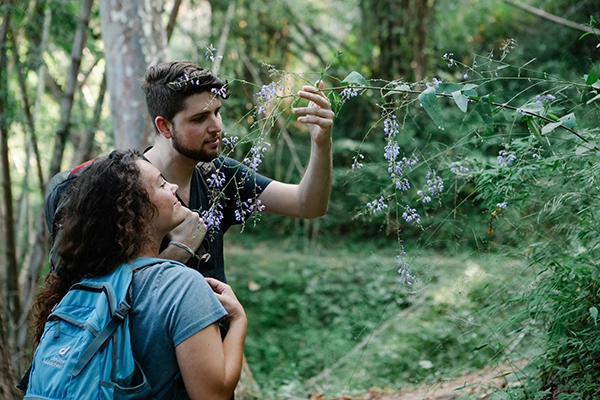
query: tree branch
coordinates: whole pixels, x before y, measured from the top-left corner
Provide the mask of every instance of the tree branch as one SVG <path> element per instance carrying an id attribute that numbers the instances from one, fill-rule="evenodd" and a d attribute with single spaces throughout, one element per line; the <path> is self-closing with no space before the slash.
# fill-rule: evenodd
<path id="1" fill-rule="evenodd" d="M 600 30 L 593 28 L 589 26 L 579 24 L 558 16 L 548 13 L 544 11 L 525 4 L 519 2 L 514 0 L 502 0 L 505 2 L 515 6 L 533 14 L 540 17 L 551 21 L 580 31 L 593 33 L 600 36 Z"/>

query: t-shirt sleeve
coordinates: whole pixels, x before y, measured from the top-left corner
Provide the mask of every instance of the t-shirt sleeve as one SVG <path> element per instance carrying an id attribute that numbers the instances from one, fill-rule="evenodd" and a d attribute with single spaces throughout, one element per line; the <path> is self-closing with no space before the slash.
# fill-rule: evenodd
<path id="1" fill-rule="evenodd" d="M 180 265 L 173 264 L 161 270 L 160 275 L 156 277 L 154 292 L 157 306 L 164 309 L 157 313 L 157 316 L 161 315 L 166 317 L 168 335 L 171 339 L 174 347 L 201 330 L 223 318 L 227 313 L 202 275 L 196 271 Z"/>

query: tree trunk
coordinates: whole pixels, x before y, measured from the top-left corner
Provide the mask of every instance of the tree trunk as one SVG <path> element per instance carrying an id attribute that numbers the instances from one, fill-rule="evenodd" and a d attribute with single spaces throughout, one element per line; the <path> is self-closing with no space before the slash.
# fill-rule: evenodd
<path id="1" fill-rule="evenodd" d="M 82 0 L 77 30 L 75 36 L 71 56 L 71 65 L 67 80 L 65 91 L 61 103 L 60 118 L 50 171 L 49 178 L 61 171 L 61 166 L 65 148 L 69 134 L 69 125 L 75 91 L 77 84 L 77 76 L 80 69 L 81 59 L 87 36 L 88 26 L 93 0 Z"/>
<path id="2" fill-rule="evenodd" d="M 139 149 L 150 143 L 155 134 L 154 127 L 146 109 L 145 98 L 139 80 L 144 75 L 147 68 L 167 59 L 167 34 L 161 20 L 161 2 L 157 0 L 149 0 L 142 2 L 131 0 L 104 0 L 99 3 L 102 35 L 105 45 L 105 55 L 108 91 L 111 95 L 111 113 L 115 147 L 119 149 L 135 148 Z"/>
<path id="3" fill-rule="evenodd" d="M 2 157 L 4 176 L 4 193 L 7 205 L 5 220 L 6 224 L 7 252 L 9 267 L 8 281 L 9 299 L 13 303 L 12 312 L 21 311 L 14 308 L 16 303 L 20 309 L 18 291 L 11 286 L 19 282 L 12 282 L 16 276 L 16 258 L 14 236 L 14 222 L 12 212 L 12 194 L 10 190 L 10 179 L 6 182 L 6 176 L 8 171 L 8 150 L 7 145 L 8 127 L 4 111 L 4 92 L 1 88 L 7 87 L 4 80 L 6 57 L 6 44 L 11 14 L 11 0 L 5 0 L 2 5 L 2 9 L 4 16 L 0 30 L 0 132 L 2 151 Z M 20 394 L 15 387 L 16 381 L 16 375 L 14 369 L 11 348 L 9 343 L 8 326 L 3 299 L 3 293 L 0 293 L 0 398 L 10 400 L 20 398 Z"/>
<path id="4" fill-rule="evenodd" d="M 106 71 L 103 76 L 97 101 L 95 105 L 93 118 L 89 125 L 85 134 L 80 144 L 79 149 L 74 156 L 72 164 L 73 167 L 77 166 L 93 157 L 93 151 L 95 134 L 98 128 L 105 97 L 107 84 L 106 75 Z"/>
<path id="5" fill-rule="evenodd" d="M 14 370 L 11 349 L 8 338 L 7 320 L 4 311 L 4 305 L 2 300 L 2 296 L 0 296 L 0 399 L 13 400 L 22 399 L 22 395 L 19 390 L 15 387 L 18 378 L 17 377 Z"/>
<path id="6" fill-rule="evenodd" d="M 6 119 L 4 104 L 5 96 L 8 96 L 8 92 L 4 90 L 0 90 L 0 157 L 2 166 L 3 188 L 5 211 L 5 232 L 7 267 L 7 292 L 6 296 L 11 319 L 15 321 L 19 318 L 21 311 L 18 284 L 18 269 L 16 255 L 15 224 L 12 196 L 12 184 L 10 174 L 10 170 L 8 141 L 9 123 Z M 4 5 L 6 12 L 0 32 L 0 88 L 8 88 L 8 80 L 6 75 L 5 67 L 7 59 L 6 52 L 6 46 L 11 14 L 11 6 L 10 1 L 5 1 Z"/>

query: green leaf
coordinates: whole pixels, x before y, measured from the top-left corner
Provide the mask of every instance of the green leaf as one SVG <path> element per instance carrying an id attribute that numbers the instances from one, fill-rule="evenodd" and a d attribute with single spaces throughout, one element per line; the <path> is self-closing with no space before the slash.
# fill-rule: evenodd
<path id="1" fill-rule="evenodd" d="M 537 123 L 533 120 L 530 118 L 527 119 L 527 124 L 529 128 L 530 131 L 540 143 L 542 143 L 542 139 L 541 135 L 546 133 L 544 133 L 543 128 L 541 134 L 540 133 L 539 127 Z"/>
<path id="2" fill-rule="evenodd" d="M 338 111 L 337 101 L 337 97 L 335 93 L 333 92 L 334 91 L 330 92 L 328 96 L 332 109 L 333 113 L 337 115 Z"/>
<path id="3" fill-rule="evenodd" d="M 560 122 L 556 122 L 554 123 L 550 123 L 545 125 L 542 129 L 541 134 L 544 135 L 548 134 L 549 133 L 556 129 L 559 126 L 563 124 Z"/>
<path id="4" fill-rule="evenodd" d="M 468 103 L 468 98 L 464 95 L 462 94 L 460 90 L 458 91 L 452 92 L 452 96 L 458 107 L 463 113 L 467 113 Z"/>
<path id="5" fill-rule="evenodd" d="M 476 97 L 477 95 L 477 93 L 474 89 L 478 87 L 479 86 L 471 83 L 468 83 L 464 85 L 463 91 L 462 93 L 467 96 L 472 97 Z"/>
<path id="6" fill-rule="evenodd" d="M 580 155 L 593 154 L 594 152 L 594 147 L 596 146 L 595 142 L 591 142 L 578 146 L 577 149 L 575 150 L 575 154 Z"/>
<path id="7" fill-rule="evenodd" d="M 595 307 L 590 307 L 589 312 L 590 310 L 590 315 L 594 321 L 594 324 L 597 325 L 598 311 L 599 310 Z"/>
<path id="8" fill-rule="evenodd" d="M 587 101 L 586 104 L 587 105 L 588 105 L 593 102 L 599 99 L 600 99 L 600 94 L 597 95 L 593 98 Z"/>
<path id="9" fill-rule="evenodd" d="M 543 106 L 537 103 L 530 103 L 523 105 L 520 110 L 526 111 L 530 113 L 536 114 L 540 114 L 543 110 Z"/>
<path id="10" fill-rule="evenodd" d="M 343 81 L 343 82 L 356 84 L 360 86 L 368 86 L 368 83 L 363 76 L 359 73 L 355 71 L 352 71 Z"/>
<path id="11" fill-rule="evenodd" d="M 485 95 L 487 96 L 482 97 L 480 102 L 477 105 L 476 110 L 486 125 L 489 129 L 493 129 L 493 121 L 491 105 L 489 96 Z"/>
<path id="12" fill-rule="evenodd" d="M 576 122 L 576 118 L 573 112 L 569 114 L 560 118 L 560 120 L 565 127 L 573 129 L 575 126 Z"/>
<path id="13" fill-rule="evenodd" d="M 421 104 L 427 113 L 436 125 L 441 129 L 443 129 L 443 119 L 441 115 L 441 110 L 436 94 L 435 90 L 432 86 L 421 93 L 418 98 Z"/>
<path id="14" fill-rule="evenodd" d="M 411 90 L 410 86 L 407 84 L 401 84 L 396 86 L 391 90 L 389 91 L 383 96 L 384 98 L 391 95 L 396 94 L 403 92 L 407 92 Z"/>
<path id="15" fill-rule="evenodd" d="M 598 77 L 597 73 L 592 69 L 588 75 L 587 76 L 586 83 L 587 85 L 591 85 L 598 81 L 599 78 Z"/>
<path id="16" fill-rule="evenodd" d="M 456 91 L 462 90 L 464 89 L 464 85 L 455 83 L 441 83 L 437 89 L 438 92 L 443 94 L 447 94 L 449 95 Z"/>

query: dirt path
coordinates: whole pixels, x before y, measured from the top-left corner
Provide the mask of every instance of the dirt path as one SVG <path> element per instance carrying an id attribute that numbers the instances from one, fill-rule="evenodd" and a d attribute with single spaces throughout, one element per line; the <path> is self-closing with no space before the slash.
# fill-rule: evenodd
<path id="1" fill-rule="evenodd" d="M 464 375 L 454 379 L 426 386 L 422 386 L 410 388 L 406 388 L 394 393 L 382 393 L 371 390 L 360 397 L 354 397 L 344 396 L 340 398 L 329 400 L 446 400 L 455 400 L 467 394 L 478 394 L 478 399 L 483 400 L 488 399 L 492 393 L 492 389 L 505 387 L 516 383 L 514 372 L 523 367 L 526 363 L 523 362 L 510 365 L 504 364 L 494 368 L 489 367 L 482 370 Z M 317 397 L 313 400 L 326 400 L 321 397 Z"/>

